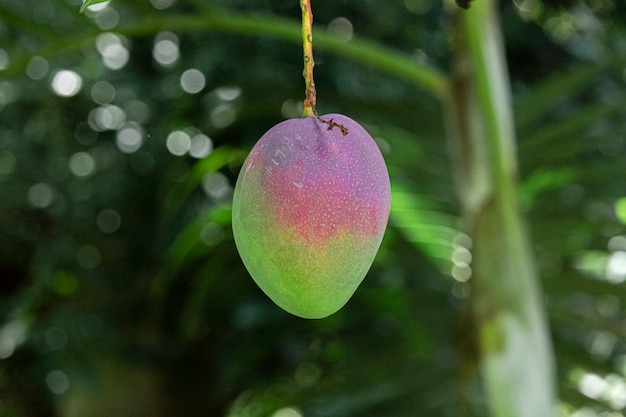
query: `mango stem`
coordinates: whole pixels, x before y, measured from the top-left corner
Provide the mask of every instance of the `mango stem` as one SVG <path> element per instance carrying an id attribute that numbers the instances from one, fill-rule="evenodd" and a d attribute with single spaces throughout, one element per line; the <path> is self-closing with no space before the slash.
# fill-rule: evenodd
<path id="1" fill-rule="evenodd" d="M 305 82 L 305 94 L 303 115 L 306 117 L 311 116 L 317 116 L 317 112 L 315 108 L 316 102 L 316 90 L 313 75 L 314 62 L 312 44 L 313 39 L 312 32 L 312 25 L 313 17 L 311 7 L 310 0 L 300 0 L 300 4 L 302 12 L 302 35 L 304 58 L 304 66 L 303 75 Z"/>

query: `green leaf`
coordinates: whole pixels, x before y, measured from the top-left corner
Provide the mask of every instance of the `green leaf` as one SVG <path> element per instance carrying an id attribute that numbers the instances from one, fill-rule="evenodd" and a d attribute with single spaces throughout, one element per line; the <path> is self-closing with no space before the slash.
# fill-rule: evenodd
<path id="1" fill-rule="evenodd" d="M 524 180 L 519 189 L 521 201 L 527 207 L 531 206 L 538 194 L 544 191 L 558 189 L 565 186 L 573 181 L 577 172 L 569 166 L 554 168 L 539 168 L 535 170 Z"/>
<path id="2" fill-rule="evenodd" d="M 184 228 L 180 231 L 166 253 L 165 258 L 159 273 L 155 277 L 150 292 L 153 303 L 152 307 L 154 312 L 162 311 L 164 299 L 169 292 L 181 268 L 206 255 L 213 250 L 210 246 L 204 243 L 202 239 L 203 231 L 207 226 L 221 229 L 225 227 L 229 224 L 231 217 L 231 209 L 230 204 L 222 204 L 200 214 Z"/>
<path id="3" fill-rule="evenodd" d="M 454 250 L 454 239 L 459 234 L 455 226 L 458 220 L 453 216 L 445 212 L 426 196 L 404 190 L 402 186 L 395 184 L 392 189 L 392 206 L 390 218 L 391 224 L 400 230 L 402 234 L 435 264 L 442 273 L 449 274 L 452 266 L 451 261 Z"/>
<path id="4" fill-rule="evenodd" d="M 522 158 L 527 157 L 535 162 L 540 158 L 552 159 L 561 156 L 565 152 L 573 151 L 572 146 L 577 146 L 573 140 L 581 136 L 581 132 L 585 132 L 589 128 L 595 123 L 614 117 L 621 112 L 626 104 L 626 97 L 622 97 L 614 103 L 608 104 L 601 102 L 593 103 L 580 109 L 575 113 L 569 114 L 568 117 L 543 127 L 535 133 L 520 140 L 519 149 Z M 588 145 L 583 143 L 583 151 Z M 597 143 L 593 143 L 593 146 L 597 146 Z M 549 149 L 556 152 L 548 152 Z"/>
<path id="5" fill-rule="evenodd" d="M 79 12 L 82 13 L 86 10 L 86 8 L 92 5 L 105 2 L 109 0 L 85 0 L 80 9 Z"/>
<path id="6" fill-rule="evenodd" d="M 195 164 L 187 180 L 174 185 L 167 193 L 163 201 L 163 205 L 162 210 L 163 216 L 177 215 L 184 203 L 194 190 L 201 184 L 203 179 L 208 175 L 215 172 L 224 167 L 229 163 L 242 164 L 248 153 L 238 148 L 232 148 L 228 146 L 220 146 L 209 155 Z"/>
<path id="7" fill-rule="evenodd" d="M 557 104 L 563 100 L 590 88 L 591 83 L 596 81 L 601 73 L 607 70 L 605 67 L 594 64 L 587 66 L 583 66 L 558 72 L 541 82 L 520 99 L 515 110 L 515 118 L 518 129 L 538 127 L 538 123 L 548 110 L 552 109 Z"/>

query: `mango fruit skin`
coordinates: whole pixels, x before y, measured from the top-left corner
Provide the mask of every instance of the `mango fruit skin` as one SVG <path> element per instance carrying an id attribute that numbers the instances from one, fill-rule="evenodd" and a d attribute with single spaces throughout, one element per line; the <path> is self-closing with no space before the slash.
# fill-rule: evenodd
<path id="1" fill-rule="evenodd" d="M 381 152 L 369 134 L 354 120 L 338 113 L 320 116 L 286 120 L 276 125 L 263 135 L 252 149 L 243 165 L 234 190 L 232 213 L 232 224 L 235 242 L 243 263 L 259 287 L 279 306 L 291 314 L 305 318 L 323 318 L 336 312 L 349 300 L 369 270 L 382 240 L 389 216 L 391 197 L 389 176 Z"/>

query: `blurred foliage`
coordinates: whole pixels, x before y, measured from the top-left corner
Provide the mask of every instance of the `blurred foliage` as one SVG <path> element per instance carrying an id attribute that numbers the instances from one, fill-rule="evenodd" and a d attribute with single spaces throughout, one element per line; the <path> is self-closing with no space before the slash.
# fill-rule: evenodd
<path id="1" fill-rule="evenodd" d="M 278 16 L 298 26 L 298 3 L 273 0 L 155 0 L 140 2 L 124 0 L 95 4 L 79 15 L 80 0 L 3 0 L 0 9 L 0 416 L 274 416 L 485 416 L 484 399 L 475 368 L 475 348 L 466 305 L 472 289 L 467 275 L 471 245 L 459 228 L 441 107 L 423 86 L 343 55 L 339 48 L 315 50 L 319 113 L 341 112 L 361 122 L 380 143 L 394 186 L 391 224 L 371 272 L 346 308 L 325 320 L 309 321 L 293 317 L 273 305 L 252 282 L 239 259 L 231 237 L 229 204 L 236 175 L 249 147 L 270 127 L 284 118 L 299 116 L 303 91 L 300 44 L 252 33 L 244 27 L 220 32 L 218 19 L 223 11 L 264 21 Z M 560 382 L 560 417 L 620 417 L 626 404 L 626 288 L 626 190 L 625 115 L 626 3 L 618 0 L 526 0 L 501 4 L 516 111 L 523 206 L 533 238 L 554 338 Z M 352 38 L 368 39 L 445 73 L 449 68 L 448 6 L 434 0 L 374 1 L 344 0 L 314 3 L 316 31 L 328 31 L 338 46 Z M 174 31 L 174 19 L 194 21 L 194 29 Z M 201 31 L 202 21 L 215 29 Z"/>

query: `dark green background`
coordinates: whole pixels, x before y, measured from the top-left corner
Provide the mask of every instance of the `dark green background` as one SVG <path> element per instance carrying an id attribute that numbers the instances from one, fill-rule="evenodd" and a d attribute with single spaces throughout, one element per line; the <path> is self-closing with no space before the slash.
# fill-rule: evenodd
<path id="1" fill-rule="evenodd" d="M 296 318 L 276 307 L 252 282 L 235 251 L 230 224 L 230 194 L 245 153 L 266 130 L 293 113 L 303 93 L 301 44 L 245 30 L 174 30 L 181 55 L 173 66 L 163 67 L 152 57 L 156 36 L 182 18 L 212 26 L 225 10 L 261 21 L 280 16 L 299 26 L 300 11 L 297 1 L 179 1 L 159 11 L 150 2 L 115 0 L 103 11 L 78 14 L 78 0 L 2 0 L 0 8 L 0 417 L 113 416 L 343 417 L 483 416 L 485 404 L 475 366 L 473 332 L 466 308 L 472 285 L 452 278 L 453 256 L 463 257 L 468 244 L 458 232 L 457 208 L 441 105 L 426 89 L 367 64 L 323 48 L 315 51 L 319 113 L 339 112 L 358 120 L 378 140 L 389 168 L 395 194 L 390 225 L 371 272 L 348 305 L 330 318 L 312 321 Z M 556 350 L 559 376 L 560 417 L 618 417 L 626 404 L 626 320 L 624 314 L 626 267 L 626 114 L 625 110 L 626 4 L 620 0 L 552 1 L 501 1 L 502 20 L 516 111 L 523 207 L 532 236 Z M 450 67 L 449 5 L 433 0 L 377 1 L 312 1 L 317 31 L 325 31 L 338 16 L 350 20 L 356 38 L 371 40 L 446 73 Z M 143 130 L 143 144 L 135 153 L 120 152 L 115 137 L 124 124 L 93 130 L 94 116 L 113 105 Z M 172 155 L 165 144 L 169 134 L 180 129 L 210 136 L 215 150 L 205 159 Z M 129 54 L 128 63 L 116 71 L 106 67 L 94 41 L 100 32 L 124 33 L 120 40 Z M 56 71 L 70 69 L 82 77 L 82 89 L 73 97 L 59 97 L 50 86 Z M 206 85 L 197 95 L 184 92 L 179 82 L 182 73 L 194 67 L 206 76 Z M 94 101 L 94 85 L 105 80 L 116 92 L 109 104 Z M 35 79 L 25 71 L 34 56 L 44 58 L 48 69 Z M 71 158 L 95 163 L 86 176 L 76 175 Z M 224 99 L 223 91 L 238 92 L 234 100 Z M 233 117 L 229 124 L 219 123 L 224 112 Z"/>

